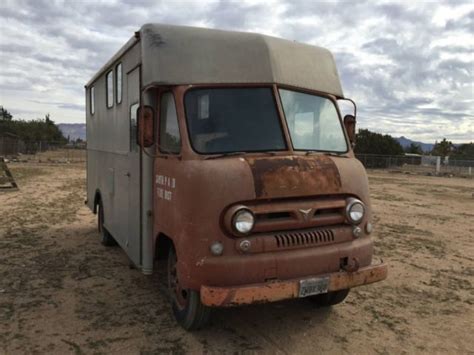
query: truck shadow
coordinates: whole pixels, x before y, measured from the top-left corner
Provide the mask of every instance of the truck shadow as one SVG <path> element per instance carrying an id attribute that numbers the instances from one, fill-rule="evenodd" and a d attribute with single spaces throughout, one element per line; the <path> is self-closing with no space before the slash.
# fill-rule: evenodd
<path id="1" fill-rule="evenodd" d="M 165 265 L 158 265 L 157 272 L 150 276 L 145 276 L 138 270 L 129 267 L 129 259 L 120 247 L 106 248 L 99 243 L 95 224 L 79 222 L 57 228 L 46 228 L 34 235 L 23 232 L 6 236 L 9 264 L 3 275 L 3 289 L 8 290 L 0 298 L 0 311 L 5 310 L 4 314 L 0 312 L 0 320 L 6 319 L 13 334 L 5 339 L 5 350 L 14 348 L 26 353 L 38 349 L 45 353 L 52 351 L 58 353 L 73 351 L 84 353 L 228 353 L 257 352 L 285 353 L 306 336 L 306 332 L 310 327 L 324 333 L 334 323 L 331 309 L 318 309 L 305 299 L 232 308 L 214 309 L 210 325 L 205 329 L 194 332 L 186 332 L 175 322 L 167 294 Z M 29 330 L 23 331 L 21 341 L 13 330 L 21 324 Z"/>
<path id="2" fill-rule="evenodd" d="M 311 326 L 317 324 L 324 325 L 333 311 L 327 308 L 316 308 L 307 300 L 291 300 L 274 303 L 246 306 L 236 308 L 218 309 L 214 310 L 210 328 L 197 335 L 206 339 L 210 338 L 212 339 L 215 333 L 220 333 L 222 328 L 228 332 L 228 340 L 232 340 L 236 336 L 242 341 L 248 342 L 240 344 L 240 348 L 246 349 L 265 350 L 275 349 L 284 352 L 292 348 L 292 342 L 298 342 L 300 338 L 306 336 L 305 331 Z"/>
<path id="3" fill-rule="evenodd" d="M 260 351 L 284 352 L 291 351 L 293 341 L 297 341 L 305 335 L 306 330 L 310 327 L 324 326 L 333 313 L 333 308 L 319 308 L 306 299 L 295 299 L 271 303 L 259 304 L 236 307 L 220 308 L 213 309 L 210 324 L 204 329 L 192 332 L 186 332 L 174 321 L 170 305 L 165 308 L 166 313 L 161 316 L 171 318 L 170 323 L 179 333 L 185 334 L 185 337 L 190 337 L 202 346 L 201 352 Z M 157 273 L 150 278 L 155 279 L 153 289 L 158 284 L 157 290 L 158 296 L 163 302 L 168 303 L 166 283 L 165 263 L 160 262 Z"/>
<path id="4" fill-rule="evenodd" d="M 213 309 L 211 321 L 208 327 L 199 331 L 187 332 L 178 325 L 173 316 L 167 292 L 166 277 L 166 259 L 156 262 L 154 275 L 146 276 L 136 269 L 129 267 L 129 259 L 120 247 L 105 248 L 99 242 L 95 226 L 88 224 L 69 230 L 76 242 L 69 245 L 68 252 L 70 257 L 66 259 L 67 270 L 62 276 L 69 280 L 68 284 L 73 289 L 76 305 L 72 318 L 73 322 L 79 321 L 82 325 L 83 332 L 76 342 L 85 350 L 96 350 L 95 345 L 100 344 L 97 350 L 139 353 L 220 353 L 256 351 L 288 353 L 306 337 L 325 334 L 331 331 L 331 327 L 338 327 L 341 320 L 336 309 L 326 308 L 318 308 L 308 300 L 300 299 L 237 307 Z M 45 256 L 45 260 L 57 260 L 51 250 Z M 54 250 L 55 254 L 67 251 Z"/>

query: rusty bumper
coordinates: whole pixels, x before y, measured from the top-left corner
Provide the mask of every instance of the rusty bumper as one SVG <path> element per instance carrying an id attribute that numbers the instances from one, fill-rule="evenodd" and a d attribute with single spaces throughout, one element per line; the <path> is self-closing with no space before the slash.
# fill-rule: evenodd
<path id="1" fill-rule="evenodd" d="M 299 297 L 299 287 L 301 279 L 292 279 L 294 280 L 274 281 L 265 283 L 231 287 L 219 287 L 201 286 L 200 292 L 201 302 L 205 305 L 213 307 L 222 307 L 258 303 L 270 302 Z M 348 272 L 342 271 L 321 276 L 329 277 L 329 281 L 328 292 L 351 288 L 384 280 L 387 276 L 388 269 L 387 264 L 381 262 L 378 264 L 373 264 L 353 272 Z"/>

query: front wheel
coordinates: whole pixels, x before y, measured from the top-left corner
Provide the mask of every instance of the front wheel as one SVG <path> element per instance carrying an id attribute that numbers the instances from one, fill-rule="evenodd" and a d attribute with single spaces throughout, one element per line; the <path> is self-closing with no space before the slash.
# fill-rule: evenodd
<path id="1" fill-rule="evenodd" d="M 181 287 L 178 277 L 177 268 L 177 258 L 176 253 L 173 247 L 171 247 L 169 252 L 168 261 L 168 288 L 171 300 L 173 313 L 178 323 L 186 330 L 196 330 L 202 328 L 208 324 L 210 317 L 210 308 L 202 304 L 200 300 L 200 293 L 194 290 L 186 289 Z"/>
<path id="2" fill-rule="evenodd" d="M 309 300 L 315 304 L 320 307 L 327 307 L 335 305 L 340 303 L 344 301 L 344 299 L 348 296 L 350 289 L 343 289 L 345 290 L 334 291 L 323 294 L 308 297 Z"/>

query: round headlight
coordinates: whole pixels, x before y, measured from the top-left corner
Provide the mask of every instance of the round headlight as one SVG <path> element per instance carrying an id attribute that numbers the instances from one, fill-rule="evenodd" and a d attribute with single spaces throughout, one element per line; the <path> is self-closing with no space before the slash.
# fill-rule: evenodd
<path id="1" fill-rule="evenodd" d="M 363 202 L 359 200 L 355 199 L 351 199 L 348 204 L 346 210 L 346 214 L 349 221 L 354 224 L 357 224 L 361 222 L 364 216 L 365 212 L 365 208 Z"/>
<path id="2" fill-rule="evenodd" d="M 239 209 L 235 214 L 233 218 L 233 226 L 238 233 L 244 234 L 248 234 L 253 228 L 255 220 L 254 216 L 251 211 L 250 211 L 246 209 Z"/>

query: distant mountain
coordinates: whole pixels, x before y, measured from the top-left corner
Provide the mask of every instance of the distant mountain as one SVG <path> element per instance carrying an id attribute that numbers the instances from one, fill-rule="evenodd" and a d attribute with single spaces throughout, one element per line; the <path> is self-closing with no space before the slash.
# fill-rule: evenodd
<path id="1" fill-rule="evenodd" d="M 404 148 L 408 147 L 413 143 L 420 146 L 424 153 L 425 152 L 429 152 L 433 149 L 434 145 L 434 144 L 429 143 L 425 143 L 411 140 L 403 136 L 402 137 L 396 138 L 395 138 L 402 147 Z"/>
<path id="2" fill-rule="evenodd" d="M 78 138 L 83 139 L 81 140 L 86 140 L 86 124 L 80 123 L 69 124 L 63 123 L 59 123 L 61 124 L 57 124 L 58 127 L 66 138 L 69 136 L 70 140 L 75 140 Z"/>

